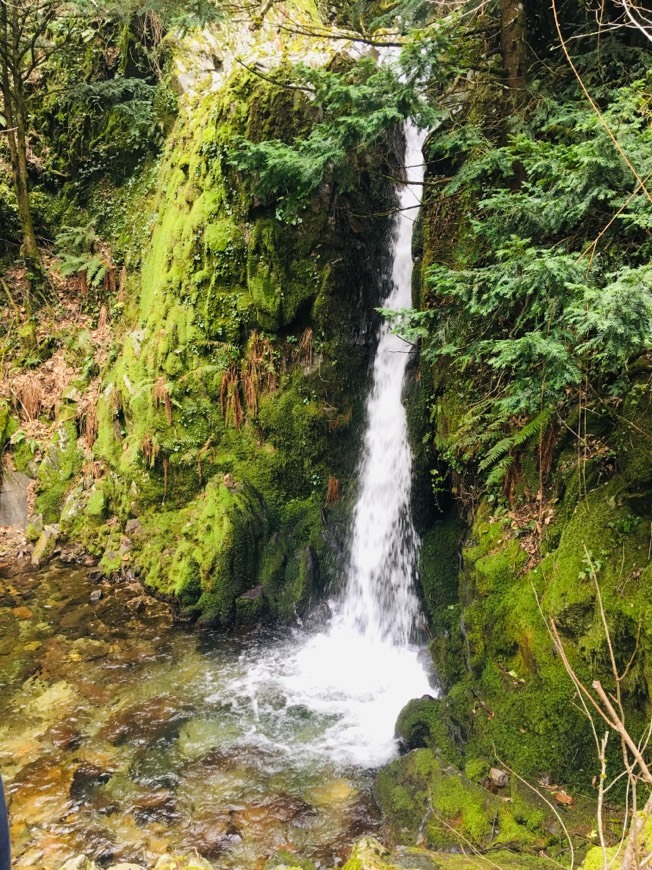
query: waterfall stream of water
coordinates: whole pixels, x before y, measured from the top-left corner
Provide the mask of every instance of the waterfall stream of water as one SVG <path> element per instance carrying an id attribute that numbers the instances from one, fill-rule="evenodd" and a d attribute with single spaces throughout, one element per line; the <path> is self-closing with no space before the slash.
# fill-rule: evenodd
<path id="1" fill-rule="evenodd" d="M 418 543 L 410 508 L 412 474 L 412 461 L 405 409 L 401 400 L 409 346 L 391 331 L 389 323 L 385 320 L 381 326 L 373 373 L 373 381 L 367 405 L 367 422 L 360 473 L 360 491 L 355 510 L 346 596 L 342 608 L 342 619 L 371 641 L 387 640 L 396 645 L 406 645 L 413 636 L 421 613 L 414 587 L 417 571 Z M 405 126 L 405 160 L 406 184 L 400 186 L 398 192 L 399 207 L 393 226 L 391 291 L 384 306 L 397 311 L 411 307 L 413 261 L 412 254 L 413 230 L 421 200 L 424 172 L 422 150 L 425 134 L 408 121 Z"/>
<path id="2" fill-rule="evenodd" d="M 402 395 L 409 347 L 382 322 L 367 405 L 367 423 L 359 471 L 359 492 L 354 514 L 346 582 L 342 597 L 333 604 L 333 617 L 326 631 L 302 638 L 247 664 L 247 677 L 240 682 L 239 690 L 248 693 L 262 729 L 265 720 L 266 688 L 282 694 L 288 706 L 298 706 L 321 718 L 326 727 L 317 730 L 306 743 L 281 749 L 292 754 L 323 758 L 336 764 L 371 768 L 387 762 L 396 751 L 393 728 L 397 715 L 408 700 L 432 691 L 427 675 L 419 659 L 418 630 L 422 617 L 415 589 L 419 543 L 410 513 L 412 466 L 406 415 Z M 391 237 L 391 284 L 385 307 L 398 310 L 411 307 L 413 231 L 420 203 L 424 173 L 422 150 L 425 134 L 408 121 L 405 126 L 405 183 L 397 186 L 398 206 Z M 281 741 L 277 738 L 273 741 L 279 750 Z"/>

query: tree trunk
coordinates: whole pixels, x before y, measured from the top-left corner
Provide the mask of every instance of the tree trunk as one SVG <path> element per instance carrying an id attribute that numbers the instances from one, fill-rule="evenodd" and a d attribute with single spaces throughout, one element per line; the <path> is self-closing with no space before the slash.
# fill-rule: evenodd
<path id="1" fill-rule="evenodd" d="M 517 106 L 522 104 L 525 98 L 526 84 L 526 24 L 523 0 L 501 0 L 501 36 L 503 60 L 512 102 Z"/>
<path id="2" fill-rule="evenodd" d="M 22 253 L 29 267 L 40 275 L 43 270 L 43 264 L 34 229 L 30 205 L 28 184 L 26 118 L 26 107 L 20 65 L 20 59 L 13 50 L 12 29 L 8 16 L 7 4 L 3 2 L 0 6 L 0 40 L 2 44 L 0 54 L 0 85 L 4 106 L 13 182 L 17 199 L 19 218 L 23 240 Z"/>
<path id="3" fill-rule="evenodd" d="M 31 266 L 41 272 L 43 267 L 41 255 L 36 238 L 30 206 L 28 184 L 27 153 L 26 120 L 25 104 L 22 92 L 22 87 L 18 84 L 14 110 L 14 121 L 16 128 L 16 165 L 14 169 L 14 182 L 18 203 L 18 208 L 23 238 L 23 256 Z"/>

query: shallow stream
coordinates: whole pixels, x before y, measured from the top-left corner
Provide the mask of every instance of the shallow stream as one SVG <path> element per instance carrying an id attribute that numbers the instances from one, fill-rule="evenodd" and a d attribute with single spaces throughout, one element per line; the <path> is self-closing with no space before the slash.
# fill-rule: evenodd
<path id="1" fill-rule="evenodd" d="M 139 585 L 95 583 L 86 569 L 60 567 L 4 580 L 0 609 L 0 766 L 7 784 L 16 867 L 58 868 L 71 855 L 85 853 L 101 861 L 132 860 L 151 866 L 165 851 L 191 853 L 195 849 L 219 868 L 260 868 L 269 855 L 282 848 L 292 849 L 328 868 L 342 861 L 354 839 L 377 825 L 370 768 L 394 754 L 393 717 L 410 695 L 423 688 L 424 675 L 413 649 L 395 650 L 410 662 L 378 659 L 393 653 L 387 648 L 348 650 L 339 665 L 333 655 L 338 639 L 327 634 L 285 630 L 284 638 L 266 632 L 236 639 L 173 624 L 166 606 L 144 595 Z M 361 670 L 371 662 L 375 662 L 376 682 L 360 689 Z M 396 667 L 403 668 L 407 681 L 395 688 Z"/>

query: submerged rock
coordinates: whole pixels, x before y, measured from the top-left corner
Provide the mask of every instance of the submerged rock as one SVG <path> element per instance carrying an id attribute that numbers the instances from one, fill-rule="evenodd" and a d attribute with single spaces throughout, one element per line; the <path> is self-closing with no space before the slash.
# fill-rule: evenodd
<path id="1" fill-rule="evenodd" d="M 107 783 L 110 779 L 112 774 L 110 772 L 103 770 L 95 765 L 86 763 L 81 765 L 75 770 L 69 792 L 70 798 L 77 803 L 85 801 L 93 790 L 103 784 Z"/>
<path id="2" fill-rule="evenodd" d="M 66 861 L 60 868 L 60 870 L 98 870 L 97 866 L 94 861 L 88 858 L 84 855 L 80 855 Z"/>
<path id="3" fill-rule="evenodd" d="M 269 859 L 264 866 L 264 870 L 298 870 L 315 870 L 315 865 L 311 862 L 286 851 L 281 851 Z"/>
<path id="4" fill-rule="evenodd" d="M 161 856 L 154 866 L 154 870 L 212 870 L 212 865 L 206 860 L 198 856 L 191 857 L 171 856 Z"/>
<path id="5" fill-rule="evenodd" d="M 188 718 L 179 700 L 163 695 L 133 705 L 114 714 L 109 718 L 101 732 L 103 738 L 113 745 L 121 745 L 128 740 L 143 743 L 149 743 L 166 736 L 172 737 L 176 735 L 183 724 Z"/>

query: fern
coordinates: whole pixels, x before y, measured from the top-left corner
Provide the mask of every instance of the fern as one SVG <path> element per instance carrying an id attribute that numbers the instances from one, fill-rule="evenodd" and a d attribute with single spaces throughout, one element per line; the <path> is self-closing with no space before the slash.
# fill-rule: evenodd
<path id="1" fill-rule="evenodd" d="M 499 460 L 511 451 L 515 444 L 515 436 L 507 436 L 495 444 L 488 452 L 478 466 L 479 470 L 483 471 L 492 466 Z"/>
<path id="2" fill-rule="evenodd" d="M 486 479 L 486 485 L 489 489 L 496 488 L 502 485 L 509 470 L 514 462 L 514 457 L 511 455 L 507 455 L 494 467 Z"/>
<path id="3" fill-rule="evenodd" d="M 502 438 L 489 450 L 478 466 L 478 470 L 482 472 L 492 468 L 486 479 L 486 485 L 490 488 L 502 485 L 505 476 L 511 467 L 515 458 L 514 452 L 517 448 L 522 447 L 545 431 L 554 411 L 552 407 L 545 407 L 536 416 L 513 434 Z"/>

